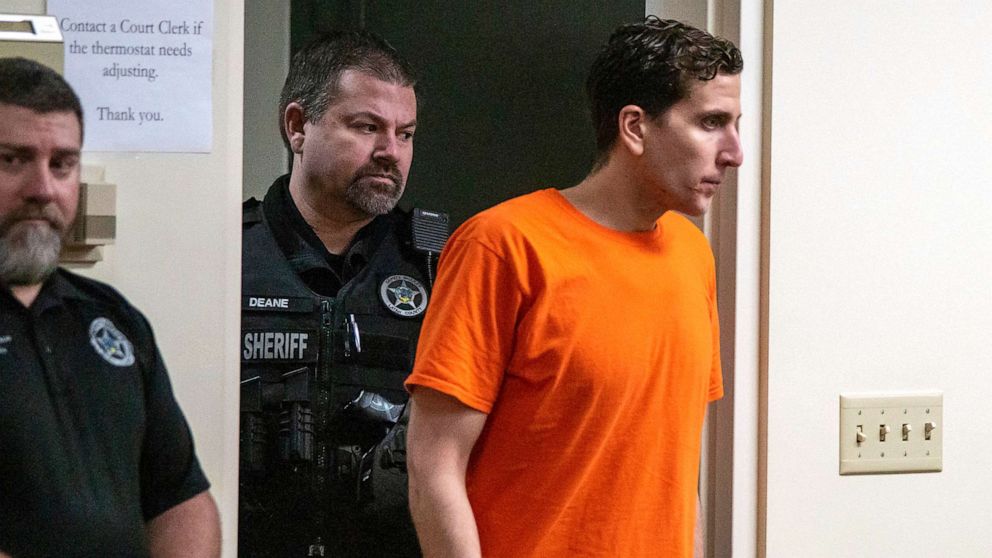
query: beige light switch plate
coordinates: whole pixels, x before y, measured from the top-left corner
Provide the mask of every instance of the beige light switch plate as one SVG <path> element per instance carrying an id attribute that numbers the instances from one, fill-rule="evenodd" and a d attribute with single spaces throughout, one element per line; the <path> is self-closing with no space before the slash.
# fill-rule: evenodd
<path id="1" fill-rule="evenodd" d="M 840 394 L 840 452 L 839 471 L 840 475 L 884 473 L 936 472 L 942 471 L 942 392 L 917 392 L 885 394 Z"/>

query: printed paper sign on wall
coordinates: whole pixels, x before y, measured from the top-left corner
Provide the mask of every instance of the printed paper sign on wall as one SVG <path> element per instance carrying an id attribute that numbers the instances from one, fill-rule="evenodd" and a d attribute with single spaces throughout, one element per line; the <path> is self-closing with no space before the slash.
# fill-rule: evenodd
<path id="1" fill-rule="evenodd" d="M 134 3 L 117 0 L 48 0 L 48 13 L 57 18 L 65 39 L 65 76 L 80 96 L 85 112 L 85 149 L 91 151 L 208 152 L 212 149 L 212 56 L 213 0 L 142 0 Z"/>

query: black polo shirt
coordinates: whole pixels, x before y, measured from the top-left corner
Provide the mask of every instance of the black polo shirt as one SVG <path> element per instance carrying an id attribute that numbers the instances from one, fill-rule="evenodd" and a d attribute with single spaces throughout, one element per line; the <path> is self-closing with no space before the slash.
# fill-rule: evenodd
<path id="1" fill-rule="evenodd" d="M 35 556 L 147 556 L 145 522 L 210 487 L 196 458 L 189 429 L 175 399 L 147 320 L 111 287 L 59 269 L 48 279 L 30 308 L 24 308 L 0 282 L 0 550 L 19 558 Z"/>
<path id="2" fill-rule="evenodd" d="M 276 179 L 263 199 L 262 208 L 271 231 L 278 245 L 285 255 L 290 266 L 311 290 L 321 295 L 331 297 L 335 296 L 340 288 L 354 277 L 366 266 L 386 235 L 403 222 L 403 217 L 398 209 L 384 215 L 379 215 L 358 231 L 348 248 L 340 255 L 330 253 L 299 211 L 289 192 L 289 174 Z"/>

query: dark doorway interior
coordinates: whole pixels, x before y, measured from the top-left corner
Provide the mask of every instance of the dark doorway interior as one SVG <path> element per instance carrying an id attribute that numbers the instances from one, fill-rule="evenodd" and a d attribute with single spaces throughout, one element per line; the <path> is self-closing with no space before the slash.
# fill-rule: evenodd
<path id="1" fill-rule="evenodd" d="M 403 204 L 447 211 L 456 226 L 476 212 L 515 195 L 547 187 L 567 187 L 581 180 L 590 168 L 594 153 L 594 138 L 583 90 L 585 75 L 599 47 L 618 24 L 643 18 L 644 0 L 512 0 L 496 2 L 440 2 L 409 0 L 292 0 L 290 49 L 294 51 L 316 32 L 333 29 L 365 28 L 384 36 L 415 66 L 420 77 L 420 110 L 414 162 Z"/>

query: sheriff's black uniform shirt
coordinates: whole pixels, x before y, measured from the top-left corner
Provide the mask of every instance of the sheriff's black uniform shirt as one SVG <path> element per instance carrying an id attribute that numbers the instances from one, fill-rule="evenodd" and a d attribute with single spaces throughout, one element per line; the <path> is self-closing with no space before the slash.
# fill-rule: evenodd
<path id="1" fill-rule="evenodd" d="M 409 274 L 419 255 L 406 248 L 411 228 L 408 216 L 399 209 L 376 217 L 359 230 L 343 254 L 331 254 L 301 214 L 290 193 L 288 175 L 277 179 L 260 202 L 252 198 L 244 203 L 243 290 L 242 332 L 247 356 L 242 361 L 242 380 L 263 377 L 270 387 L 281 375 L 306 366 L 310 373 L 349 379 L 350 384 L 336 388 L 334 402 L 311 400 L 314 417 L 328 407 L 338 421 L 339 404 L 358 393 L 355 384 L 367 373 L 379 379 L 387 367 L 401 367 L 411 359 L 415 333 L 398 326 L 415 327 L 418 321 L 392 316 L 380 300 L 380 286 L 386 277 L 399 273 Z M 394 557 L 421 556 L 406 503 L 406 475 L 376 463 L 373 501 L 356 504 L 357 479 L 335 479 L 329 493 L 315 498 L 308 463 L 295 472 L 279 451 L 272 410 L 268 409 L 251 420 L 264 419 L 266 436 L 260 437 L 257 430 L 247 431 L 242 422 L 242 450 L 251 439 L 254 458 L 265 462 L 265 473 L 242 466 L 239 526 L 239 554 L 246 557 L 274 557 L 304 555 L 317 536 L 322 536 L 328 556 L 342 557 L 389 556 Z M 321 321 L 320 298 L 308 292 L 335 299 L 336 313 L 344 308 L 375 308 L 387 316 L 359 312 L 365 349 L 361 360 L 335 362 L 331 357 L 343 344 L 332 345 L 331 339 L 344 340 L 343 320 Z M 250 301 L 308 302 L 305 311 L 264 309 Z M 276 356 L 272 342 L 265 358 L 261 338 L 266 335 L 283 340 L 281 347 L 299 350 L 285 361 L 286 353 Z M 307 357 L 292 335 L 308 335 Z M 361 425 L 347 424 L 348 434 L 356 434 Z M 247 407 L 255 409 L 257 400 L 251 394 Z M 322 432 L 323 440 L 333 442 L 330 433 Z M 272 394 L 284 388 L 268 388 Z"/>
<path id="2" fill-rule="evenodd" d="M 189 429 L 177 404 L 147 320 L 117 292 L 103 284 L 60 270 L 51 276 L 30 308 L 24 308 L 0 282 L 0 550 L 19 558 L 38 556 L 147 556 L 145 522 L 209 488 L 194 452 Z"/>

